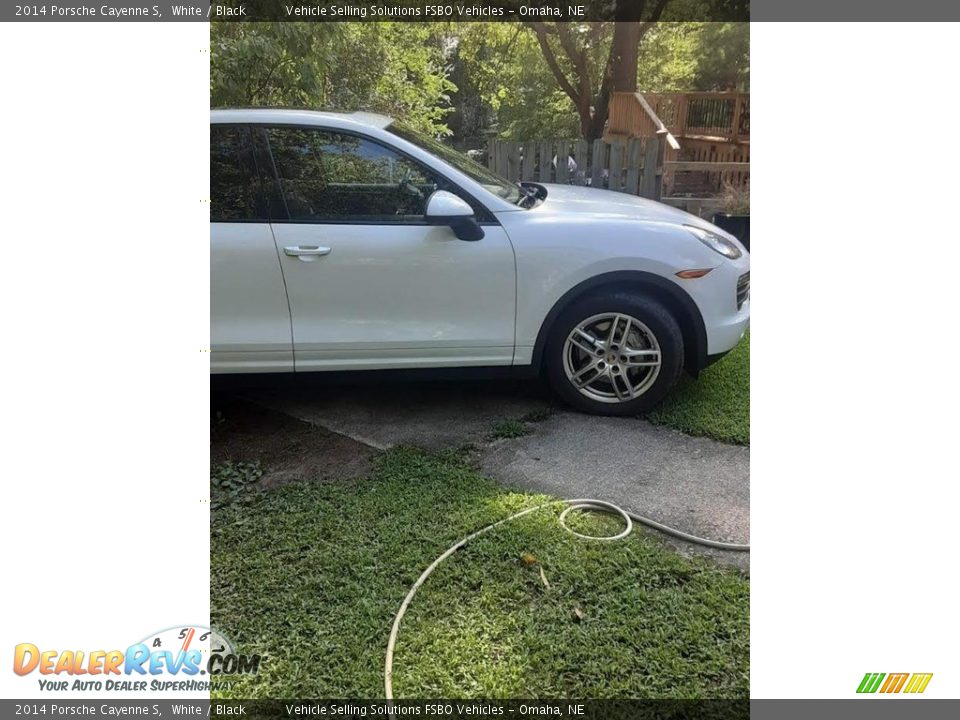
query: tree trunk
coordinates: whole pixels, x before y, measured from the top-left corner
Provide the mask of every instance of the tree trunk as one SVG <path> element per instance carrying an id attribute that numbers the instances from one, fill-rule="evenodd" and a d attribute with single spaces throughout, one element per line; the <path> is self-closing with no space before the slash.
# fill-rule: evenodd
<path id="1" fill-rule="evenodd" d="M 636 92 L 637 86 L 638 50 L 642 24 L 638 22 L 616 22 L 614 30 L 613 45 L 611 49 L 612 78 L 613 92 Z"/>
<path id="2" fill-rule="evenodd" d="M 581 125 L 584 137 L 590 141 L 602 137 L 608 116 L 611 92 L 635 92 L 637 88 L 637 73 L 639 44 L 642 34 L 642 24 L 638 22 L 615 22 L 614 33 L 610 53 L 604 75 L 598 92 L 593 104 L 593 116 L 585 126 L 581 112 Z"/>
<path id="3" fill-rule="evenodd" d="M 636 92 L 640 41 L 646 31 L 660 17 L 668 0 L 657 0 L 657 5 L 653 8 L 651 20 L 642 22 L 621 20 L 615 22 L 610 51 L 596 96 L 592 94 L 590 69 L 584 52 L 564 27 L 549 26 L 542 22 L 525 22 L 534 31 L 548 66 L 563 91 L 571 100 L 576 108 L 582 136 L 591 141 L 602 136 L 608 116 L 611 92 Z M 573 81 L 566 76 L 548 39 L 548 35 L 557 36 L 567 58 L 575 68 Z M 625 2 L 635 0 L 619 0 Z"/>
<path id="4" fill-rule="evenodd" d="M 588 96 L 585 102 L 582 102 L 578 110 L 580 125 L 581 136 L 588 140 L 592 140 L 593 124 L 593 115 L 591 112 L 590 99 Z"/>

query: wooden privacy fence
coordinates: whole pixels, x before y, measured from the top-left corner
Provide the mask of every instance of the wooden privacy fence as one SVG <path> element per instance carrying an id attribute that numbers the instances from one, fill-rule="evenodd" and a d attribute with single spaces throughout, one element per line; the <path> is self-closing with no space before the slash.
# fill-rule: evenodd
<path id="1" fill-rule="evenodd" d="M 647 138 L 634 138 L 620 142 L 607 142 L 601 139 L 589 143 L 585 140 L 540 140 L 519 142 L 491 139 L 488 145 L 487 164 L 490 169 L 512 181 L 536 181 L 548 183 L 570 184 L 609 189 L 655 199 L 661 199 L 665 140 L 662 134 Z"/>
<path id="2" fill-rule="evenodd" d="M 511 181 L 531 181 L 588 186 L 624 192 L 662 201 L 700 215 L 709 215 L 721 205 L 720 197 L 728 187 L 744 189 L 749 187 L 749 162 L 728 162 L 664 159 L 666 134 L 660 133 L 650 138 L 634 138 L 620 142 L 572 140 L 540 140 L 519 142 L 493 139 L 489 142 L 487 154 L 488 167 Z"/>

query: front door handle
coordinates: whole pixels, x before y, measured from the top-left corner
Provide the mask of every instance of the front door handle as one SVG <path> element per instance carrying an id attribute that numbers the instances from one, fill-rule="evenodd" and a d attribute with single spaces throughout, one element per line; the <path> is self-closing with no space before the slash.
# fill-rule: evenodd
<path id="1" fill-rule="evenodd" d="M 327 247 L 313 246 L 302 246 L 288 246 L 284 247 L 284 253 L 288 256 L 294 257 L 313 256 L 325 256 L 331 253 L 331 248 Z"/>

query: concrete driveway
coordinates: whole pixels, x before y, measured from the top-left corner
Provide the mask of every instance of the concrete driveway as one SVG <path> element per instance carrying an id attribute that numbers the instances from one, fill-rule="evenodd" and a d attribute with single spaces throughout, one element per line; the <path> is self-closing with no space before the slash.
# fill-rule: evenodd
<path id="1" fill-rule="evenodd" d="M 749 449 L 685 435 L 635 418 L 593 417 L 554 407 L 549 390 L 535 383 L 493 382 L 460 382 L 262 389 L 242 393 L 250 400 L 382 450 L 401 443 L 433 449 L 475 445 L 483 473 L 507 486 L 547 493 L 560 497 L 587 497 L 603 499 L 695 535 L 737 543 L 749 543 Z M 544 409 L 551 411 L 547 419 L 530 424 L 531 433 L 520 438 L 492 440 L 492 428 L 498 421 L 521 418 L 533 413 L 542 417 Z M 713 550 L 667 538 L 678 551 L 706 555 L 747 570 L 750 554 Z"/>

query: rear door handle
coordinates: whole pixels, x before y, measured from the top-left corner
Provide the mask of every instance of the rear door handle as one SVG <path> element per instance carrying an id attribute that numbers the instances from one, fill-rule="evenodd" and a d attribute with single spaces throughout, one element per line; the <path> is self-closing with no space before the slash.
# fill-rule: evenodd
<path id="1" fill-rule="evenodd" d="M 294 257 L 313 256 L 325 256 L 331 253 L 331 248 L 327 247 L 313 246 L 304 246 L 288 246 L 284 247 L 284 253 L 288 256 Z"/>

